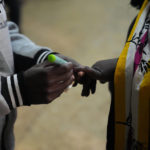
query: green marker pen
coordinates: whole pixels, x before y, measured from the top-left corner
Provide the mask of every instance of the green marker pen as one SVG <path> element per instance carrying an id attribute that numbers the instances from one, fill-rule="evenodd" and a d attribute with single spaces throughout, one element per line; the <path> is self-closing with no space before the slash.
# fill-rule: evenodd
<path id="1" fill-rule="evenodd" d="M 53 54 L 49 54 L 51 55 L 48 55 L 48 60 L 49 62 L 59 64 L 64 64 L 68 62 L 59 57 Z"/>
<path id="2" fill-rule="evenodd" d="M 52 63 L 60 64 L 64 64 L 68 62 L 59 57 L 53 54 L 49 54 L 48 57 L 48 61 Z M 72 88 L 72 84 L 68 86 L 69 87 L 65 89 L 65 93 L 66 92 L 71 88 Z"/>

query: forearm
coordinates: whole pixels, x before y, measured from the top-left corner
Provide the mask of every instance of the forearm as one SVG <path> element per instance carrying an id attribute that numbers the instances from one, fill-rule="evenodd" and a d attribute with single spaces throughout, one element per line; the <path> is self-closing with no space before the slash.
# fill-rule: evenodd
<path id="1" fill-rule="evenodd" d="M 115 59 L 102 60 L 95 63 L 92 67 L 93 68 L 97 70 L 101 73 L 101 76 L 99 80 L 103 83 L 111 81 L 115 80 L 114 79 L 114 75 L 118 59 L 119 58 L 113 58 Z"/>

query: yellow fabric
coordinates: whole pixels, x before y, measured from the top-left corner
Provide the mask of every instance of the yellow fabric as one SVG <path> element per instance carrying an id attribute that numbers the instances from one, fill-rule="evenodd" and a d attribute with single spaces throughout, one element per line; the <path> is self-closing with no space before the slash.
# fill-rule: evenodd
<path id="1" fill-rule="evenodd" d="M 140 87 L 139 101 L 139 105 L 138 120 L 138 141 L 142 142 L 143 144 L 144 142 L 144 148 L 147 149 L 148 149 L 149 132 L 150 122 L 150 72 L 146 73 L 148 74 L 145 74 L 144 78 Z"/>
<path id="2" fill-rule="evenodd" d="M 125 150 L 125 145 L 126 141 L 125 136 L 126 138 L 125 131 L 125 125 L 116 123 L 119 122 L 126 122 L 126 111 L 125 92 L 125 76 L 126 60 L 128 52 L 129 46 L 130 46 L 130 42 L 127 42 L 119 58 L 116 69 L 115 73 L 115 77 L 114 81 L 115 85 L 115 150 Z M 136 19 L 136 20 L 129 37 L 127 41 L 131 41 L 132 38 L 138 23 L 142 13 L 146 6 L 148 2 L 148 0 L 145 0 L 143 5 Z M 139 135 L 139 139 L 143 141 L 147 144 L 147 142 L 148 138 L 145 139 L 141 129 L 143 128 L 143 125 L 146 129 L 147 132 L 147 126 L 145 125 L 139 124 L 139 131 L 141 131 Z M 142 106 L 143 107 L 145 107 L 146 104 L 147 106 L 147 108 L 145 109 L 149 110 L 149 105 L 148 100 L 144 100 L 148 102 L 146 102 L 144 106 L 142 105 L 141 104 L 139 115 L 143 110 Z M 145 91 L 141 91 L 140 94 L 140 102 L 143 103 L 142 101 L 143 97 L 145 98 Z M 143 88 L 144 84 L 148 84 L 146 78 L 143 82 L 142 86 Z M 144 119 L 143 116 L 140 116 L 140 119 Z M 147 117 L 147 121 L 149 124 L 149 121 Z M 148 99 L 150 97 L 146 98 Z M 150 91 L 149 92 L 150 94 Z"/>

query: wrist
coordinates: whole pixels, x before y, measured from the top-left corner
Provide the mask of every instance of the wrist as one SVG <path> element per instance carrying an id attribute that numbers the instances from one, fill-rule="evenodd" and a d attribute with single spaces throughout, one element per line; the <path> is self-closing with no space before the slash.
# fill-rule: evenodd
<path id="1" fill-rule="evenodd" d="M 18 85 L 20 89 L 20 92 L 22 97 L 23 105 L 28 106 L 32 105 L 30 103 L 30 101 L 28 95 L 28 90 L 25 84 L 24 73 L 22 72 L 17 75 L 18 81 Z"/>
<path id="2" fill-rule="evenodd" d="M 114 80 L 114 76 L 115 70 L 117 63 L 118 59 L 116 57 L 115 59 L 111 59 L 103 60 L 97 62 L 91 67 L 98 71 L 102 73 L 101 74 L 100 82 L 103 83 L 107 82 L 112 81 Z"/>

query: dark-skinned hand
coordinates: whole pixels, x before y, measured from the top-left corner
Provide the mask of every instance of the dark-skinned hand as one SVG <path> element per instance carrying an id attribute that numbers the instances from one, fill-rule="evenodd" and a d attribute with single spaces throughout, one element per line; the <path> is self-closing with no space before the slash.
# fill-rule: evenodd
<path id="1" fill-rule="evenodd" d="M 57 65 L 54 63 L 50 63 L 47 61 L 44 62 L 44 63 L 36 65 L 29 69 L 23 73 L 24 77 L 24 83 L 26 88 L 26 92 L 28 96 L 30 99 L 28 100 L 30 104 L 47 104 L 51 102 L 62 94 L 67 87 L 72 83 L 74 79 L 73 72 L 73 67 L 72 63 L 67 63 L 63 65 Z"/>
<path id="2" fill-rule="evenodd" d="M 96 80 L 98 80 L 102 83 L 105 83 L 113 80 L 114 78 L 114 74 L 116 66 L 118 59 L 116 58 L 114 59 L 102 60 L 95 63 L 92 67 L 92 68 L 86 66 L 80 67 L 74 69 L 75 72 L 78 72 L 79 77 L 80 76 L 81 72 L 80 74 L 81 71 L 84 72 L 84 75 L 81 75 L 82 77 L 83 85 L 82 96 L 89 96 L 91 91 L 92 94 L 94 94 L 96 90 Z"/>
<path id="3" fill-rule="evenodd" d="M 61 58 L 67 61 L 67 62 L 71 62 L 73 64 L 73 68 L 77 68 L 75 67 L 80 68 L 81 67 L 82 69 L 83 66 L 75 60 L 69 57 L 63 55 L 59 53 L 54 54 Z M 74 82 L 73 87 L 77 86 L 78 83 L 83 84 L 83 80 L 82 76 L 84 75 L 84 72 L 80 71 L 82 72 L 79 73 L 83 75 L 79 76 L 77 72 L 74 72 L 74 76 L 75 78 Z"/>

